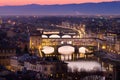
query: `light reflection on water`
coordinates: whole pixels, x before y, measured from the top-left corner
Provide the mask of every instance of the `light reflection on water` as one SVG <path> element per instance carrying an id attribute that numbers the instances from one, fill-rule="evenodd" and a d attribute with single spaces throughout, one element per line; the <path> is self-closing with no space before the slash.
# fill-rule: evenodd
<path id="1" fill-rule="evenodd" d="M 68 69 L 69 67 L 72 71 L 73 73 L 75 69 L 78 69 L 76 70 L 80 72 L 83 71 L 106 71 L 105 68 L 102 67 L 101 64 L 95 61 L 66 61 L 67 64 L 68 62 Z"/>

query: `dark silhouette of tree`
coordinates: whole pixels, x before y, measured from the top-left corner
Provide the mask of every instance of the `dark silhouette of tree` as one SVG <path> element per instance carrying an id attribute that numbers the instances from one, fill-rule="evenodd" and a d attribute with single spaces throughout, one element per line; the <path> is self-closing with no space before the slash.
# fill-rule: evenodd
<path id="1" fill-rule="evenodd" d="M 20 46 L 19 48 L 18 46 L 16 49 L 16 54 L 18 54 L 18 55 L 22 53 L 21 50 Z"/>
<path id="2" fill-rule="evenodd" d="M 28 46 L 26 44 L 23 51 L 23 53 L 29 53 Z"/>

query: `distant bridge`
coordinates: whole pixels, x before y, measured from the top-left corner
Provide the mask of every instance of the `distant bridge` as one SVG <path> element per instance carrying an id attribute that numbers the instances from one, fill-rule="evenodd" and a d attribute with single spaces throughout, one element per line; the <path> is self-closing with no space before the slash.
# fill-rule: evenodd
<path id="1" fill-rule="evenodd" d="M 46 56 L 60 55 L 65 58 L 67 59 L 65 60 L 70 59 L 72 59 L 72 57 L 78 57 L 79 59 L 80 53 L 89 53 L 93 51 L 101 49 L 104 44 L 104 41 L 100 39 L 91 37 L 92 38 L 83 38 L 77 37 L 77 36 L 72 34 L 72 35 L 65 34 L 61 35 L 57 34 L 52 34 L 48 33 L 50 34 L 44 33 L 46 34 L 36 35 L 31 35 L 30 38 L 30 49 L 38 49 L 40 53 L 39 52 L 40 56 L 41 56 L 48 55 Z M 66 50 L 64 48 L 64 52 L 60 53 L 59 50 L 59 48 L 63 48 L 61 47 L 66 47 L 66 48 Z M 43 51 L 43 48 L 46 48 L 47 46 L 47 49 Z M 80 51 L 80 50 L 82 47 L 84 51 Z M 71 51 L 72 48 L 73 50 L 72 52 L 68 52 Z M 71 48 L 69 49 L 67 49 L 67 48 Z M 64 53 L 65 51 L 66 53 L 66 54 Z M 44 55 L 43 54 L 44 52 Z M 53 53 L 55 54 L 52 54 Z"/>

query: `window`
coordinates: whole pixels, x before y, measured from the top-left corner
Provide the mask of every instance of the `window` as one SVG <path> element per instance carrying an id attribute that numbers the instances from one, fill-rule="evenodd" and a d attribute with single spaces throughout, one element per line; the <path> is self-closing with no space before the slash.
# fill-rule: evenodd
<path id="1" fill-rule="evenodd" d="M 50 67 L 50 71 L 53 71 L 53 67 Z"/>
<path id="2" fill-rule="evenodd" d="M 44 71 L 47 71 L 47 67 L 46 68 L 45 66 Z"/>
<path id="3" fill-rule="evenodd" d="M 39 67 L 39 71 L 41 71 L 41 67 Z"/>

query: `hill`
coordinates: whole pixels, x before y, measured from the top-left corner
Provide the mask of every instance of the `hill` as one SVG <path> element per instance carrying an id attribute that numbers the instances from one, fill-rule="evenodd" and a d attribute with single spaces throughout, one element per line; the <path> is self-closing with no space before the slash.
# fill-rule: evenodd
<path id="1" fill-rule="evenodd" d="M 94 15 L 98 14 L 105 15 L 119 15 L 120 13 L 120 1 L 115 1 L 113 2 L 109 2 L 93 3 L 89 3 L 77 4 L 73 4 L 57 5 L 44 5 L 32 4 L 28 5 L 14 6 L 0 6 L 0 15 Z"/>

